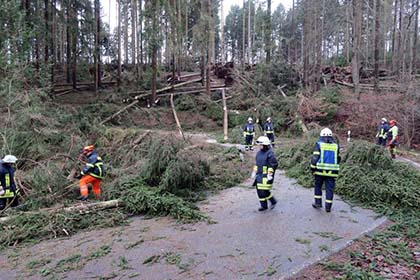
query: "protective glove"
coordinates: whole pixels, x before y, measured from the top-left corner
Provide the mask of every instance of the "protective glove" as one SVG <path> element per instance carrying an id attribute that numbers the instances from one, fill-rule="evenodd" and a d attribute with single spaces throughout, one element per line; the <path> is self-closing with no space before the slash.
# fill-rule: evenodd
<path id="1" fill-rule="evenodd" d="M 251 179 L 255 179 L 256 175 L 256 171 L 253 171 L 251 175 Z"/>
<path id="2" fill-rule="evenodd" d="M 81 174 L 74 176 L 75 179 L 81 179 L 83 175 Z"/>
<path id="3" fill-rule="evenodd" d="M 267 179 L 268 181 L 272 181 L 274 177 L 272 173 L 268 173 L 267 175 Z"/>
<path id="4" fill-rule="evenodd" d="M 1 196 L 5 194 L 5 190 L 1 188 L 0 189 L 0 196 Z"/>

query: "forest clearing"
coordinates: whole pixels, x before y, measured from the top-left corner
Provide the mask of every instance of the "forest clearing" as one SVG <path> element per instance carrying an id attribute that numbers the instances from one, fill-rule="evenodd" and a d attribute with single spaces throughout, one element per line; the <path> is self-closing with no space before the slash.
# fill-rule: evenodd
<path id="1" fill-rule="evenodd" d="M 0 4 L 0 279 L 420 279 L 420 87 L 418 27 L 419 0 L 320 1 L 314 0 L 245 0 L 240 2 L 217 0 L 75 0 L 13 0 Z"/>

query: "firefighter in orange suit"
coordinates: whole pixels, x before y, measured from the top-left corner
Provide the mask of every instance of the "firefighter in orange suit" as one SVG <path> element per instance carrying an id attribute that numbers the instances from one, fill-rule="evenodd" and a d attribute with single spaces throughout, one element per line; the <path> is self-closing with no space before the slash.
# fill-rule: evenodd
<path id="1" fill-rule="evenodd" d="M 82 152 L 87 158 L 87 162 L 84 168 L 81 173 L 78 177 L 80 180 L 80 195 L 79 199 L 85 201 L 88 197 L 88 184 L 92 184 L 93 195 L 94 193 L 95 198 L 100 199 L 101 195 L 101 182 L 104 176 L 105 169 L 101 158 L 98 154 L 93 145 L 90 145 L 83 148 Z"/>

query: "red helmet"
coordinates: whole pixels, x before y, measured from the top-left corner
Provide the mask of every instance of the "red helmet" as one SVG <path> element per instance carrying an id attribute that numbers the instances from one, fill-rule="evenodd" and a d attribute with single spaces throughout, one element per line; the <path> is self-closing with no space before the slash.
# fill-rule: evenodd
<path id="1" fill-rule="evenodd" d="M 89 146 L 85 146 L 83 149 L 82 153 L 84 154 L 88 154 L 88 153 L 93 151 L 94 149 L 94 145 L 87 145 Z"/>
<path id="2" fill-rule="evenodd" d="M 396 121 L 394 120 L 390 120 L 389 124 L 392 126 L 396 125 Z"/>

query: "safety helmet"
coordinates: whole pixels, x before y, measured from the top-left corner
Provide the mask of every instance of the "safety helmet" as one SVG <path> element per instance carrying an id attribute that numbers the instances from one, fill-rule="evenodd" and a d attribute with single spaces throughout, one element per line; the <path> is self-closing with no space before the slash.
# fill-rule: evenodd
<path id="1" fill-rule="evenodd" d="M 390 120 L 389 124 L 393 126 L 394 124 L 395 126 L 397 122 L 394 120 Z"/>
<path id="2" fill-rule="evenodd" d="M 250 117 L 249 116 L 248 121 L 248 122 L 252 121 L 251 122 L 254 120 Z"/>
<path id="3" fill-rule="evenodd" d="M 256 141 L 256 144 L 261 145 L 271 145 L 271 142 L 268 137 L 264 136 L 260 136 Z"/>
<path id="4" fill-rule="evenodd" d="M 329 128 L 325 128 L 321 130 L 320 135 L 321 137 L 332 136 L 332 132 Z"/>
<path id="5" fill-rule="evenodd" d="M 271 121 L 271 117 L 269 117 L 268 116 L 267 121 Z"/>
<path id="6" fill-rule="evenodd" d="M 386 118 L 382 118 L 381 121 L 386 122 L 387 122 L 387 119 Z"/>
<path id="7" fill-rule="evenodd" d="M 93 151 L 94 149 L 94 145 L 87 145 L 89 146 L 85 146 L 82 151 L 83 154 L 88 154 L 88 153 Z"/>
<path id="8" fill-rule="evenodd" d="M 2 162 L 7 163 L 16 163 L 17 159 L 14 155 L 6 155 L 2 160 Z"/>

